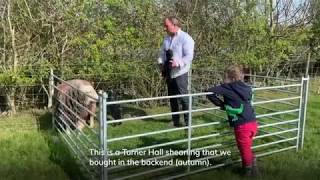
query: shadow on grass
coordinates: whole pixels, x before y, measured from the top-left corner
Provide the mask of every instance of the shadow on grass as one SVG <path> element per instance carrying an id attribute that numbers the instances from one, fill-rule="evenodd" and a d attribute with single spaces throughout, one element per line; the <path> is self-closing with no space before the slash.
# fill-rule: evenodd
<path id="1" fill-rule="evenodd" d="M 46 113 L 39 114 L 38 113 L 36 117 L 38 117 L 37 120 L 38 130 L 43 131 L 51 131 L 53 127 L 52 126 L 52 116 L 51 112 L 44 112 Z"/>
<path id="2" fill-rule="evenodd" d="M 81 168 L 81 164 L 77 161 L 75 157 L 72 153 L 70 148 L 66 145 L 66 143 L 61 135 L 57 131 L 52 128 L 52 115 L 50 112 L 46 112 L 38 117 L 37 119 L 38 129 L 42 132 L 45 140 L 50 150 L 50 155 L 49 159 L 54 163 L 61 167 L 68 176 L 69 178 L 73 180 L 77 180 L 88 179 L 88 178 L 89 177 L 85 176 L 85 171 Z"/>
<path id="3" fill-rule="evenodd" d="M 85 170 L 81 168 L 81 164 L 76 160 L 74 154 L 72 154 L 71 150 L 67 146 L 62 138 L 55 132 L 50 132 L 51 135 L 46 138 L 46 141 L 51 151 L 50 160 L 52 161 L 61 167 L 70 178 L 76 180 L 81 179 L 89 179 L 87 175 L 86 173 L 85 175 Z"/>

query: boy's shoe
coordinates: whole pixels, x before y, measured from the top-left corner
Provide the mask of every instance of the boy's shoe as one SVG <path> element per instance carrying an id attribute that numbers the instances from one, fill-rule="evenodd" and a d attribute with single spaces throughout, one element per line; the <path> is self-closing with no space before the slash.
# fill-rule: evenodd
<path id="1" fill-rule="evenodd" d="M 255 177 L 260 177 L 261 175 L 261 174 L 258 167 L 257 163 L 257 159 L 255 157 L 252 164 L 252 176 Z"/>
<path id="2" fill-rule="evenodd" d="M 251 166 L 247 166 L 243 168 L 244 170 L 244 177 L 260 177 L 261 175 L 259 169 L 257 165 L 257 161 L 256 158 L 255 158 Z"/>
<path id="3" fill-rule="evenodd" d="M 243 175 L 245 177 L 252 177 L 253 172 L 252 174 L 253 169 L 252 166 L 247 166 L 242 169 L 244 170 Z"/>

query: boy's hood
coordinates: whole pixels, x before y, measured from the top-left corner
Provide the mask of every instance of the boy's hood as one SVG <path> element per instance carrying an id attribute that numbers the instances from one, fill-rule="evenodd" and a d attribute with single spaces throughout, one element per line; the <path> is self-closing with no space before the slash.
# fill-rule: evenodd
<path id="1" fill-rule="evenodd" d="M 227 89 L 229 89 L 233 91 L 244 101 L 250 100 L 251 98 L 251 87 L 245 84 L 245 83 L 241 81 L 237 81 L 235 82 L 224 84 L 221 86 Z"/>

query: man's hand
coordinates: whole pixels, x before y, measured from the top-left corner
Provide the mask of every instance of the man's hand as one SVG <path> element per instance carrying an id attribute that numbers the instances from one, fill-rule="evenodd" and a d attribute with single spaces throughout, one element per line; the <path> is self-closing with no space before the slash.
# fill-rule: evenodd
<path id="1" fill-rule="evenodd" d="M 179 63 L 178 65 L 177 61 L 173 60 L 170 60 L 170 63 L 172 68 L 176 68 L 179 67 Z"/>

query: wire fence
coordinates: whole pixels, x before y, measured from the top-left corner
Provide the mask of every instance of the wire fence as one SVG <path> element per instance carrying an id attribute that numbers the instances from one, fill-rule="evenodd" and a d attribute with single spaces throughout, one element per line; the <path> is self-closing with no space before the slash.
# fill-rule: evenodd
<path id="1" fill-rule="evenodd" d="M 162 80 L 159 74 L 157 65 L 152 61 L 136 63 L 137 65 L 131 62 L 131 64 L 129 68 L 114 70 L 99 72 L 94 71 L 93 64 L 86 64 L 85 66 L 81 64 L 64 64 L 64 69 L 55 68 L 55 74 L 57 74 L 64 79 L 74 79 L 76 78 L 85 79 L 93 82 L 95 89 L 101 89 L 105 91 L 111 90 L 118 96 L 114 99 L 120 99 L 151 97 L 162 96 L 166 95 L 166 90 Z M 24 74 L 31 79 L 37 79 L 32 84 L 6 83 L 0 81 L 0 113 L 6 113 L 6 111 L 10 110 L 10 103 L 14 104 L 17 110 L 20 110 L 34 108 L 46 108 L 48 101 L 48 80 L 47 76 L 43 71 L 43 69 L 49 69 L 49 67 L 26 65 L 21 69 L 29 69 L 35 71 Z M 257 68 L 253 70 L 248 70 L 246 73 L 263 76 L 268 76 L 259 83 L 264 83 L 268 85 L 268 81 L 273 77 L 286 79 L 298 78 L 306 74 L 306 62 L 300 59 L 298 60 L 285 62 L 285 64 L 281 64 L 273 69 L 261 69 Z M 193 78 L 199 80 L 197 87 L 205 88 L 211 85 L 206 79 L 211 78 L 218 79 L 215 83 L 219 83 L 219 78 L 223 72 L 221 73 L 222 65 L 210 67 L 204 66 L 200 63 L 201 59 L 196 59 L 193 69 Z M 320 69 L 320 63 L 317 61 L 311 61 L 308 73 L 312 79 L 319 77 Z M 130 64 L 130 62 L 125 61 L 124 63 Z"/>
<path id="2" fill-rule="evenodd" d="M 174 96 L 167 96 L 149 97 L 134 99 L 127 99 L 111 101 L 106 92 L 100 91 L 99 96 L 99 110 L 95 120 L 100 123 L 92 128 L 86 127 L 82 130 L 70 128 L 67 121 L 74 122 L 66 116 L 61 117 L 59 126 L 68 128 L 57 128 L 61 135 L 85 169 L 92 179 L 146 179 L 150 178 L 165 179 L 172 179 L 193 174 L 235 163 L 240 161 L 239 154 L 236 148 L 233 133 L 228 126 L 227 120 L 223 111 L 209 103 L 206 99 L 206 95 L 211 94 L 203 91 L 207 86 L 219 83 L 220 78 L 209 72 L 203 72 L 203 76 L 192 76 L 189 88 L 189 94 Z M 255 138 L 253 149 L 258 157 L 293 149 L 299 151 L 303 146 L 309 78 L 295 79 L 286 79 L 247 75 L 247 82 L 252 85 L 255 97 L 253 103 L 256 110 L 259 127 L 259 133 Z M 188 97 L 189 101 L 189 110 L 172 113 L 164 103 L 146 103 L 160 105 L 152 108 L 143 106 L 144 102 L 168 102 L 170 98 Z M 168 126 L 172 114 L 186 115 L 190 118 L 187 126 L 175 128 Z M 122 108 L 120 119 L 114 119 L 109 116 L 114 105 Z M 52 73 L 51 78 L 51 90 L 55 90 L 53 81 L 64 81 Z M 66 112 L 60 114 L 72 114 L 72 107 Z M 55 123 L 58 119 L 53 119 Z"/>

